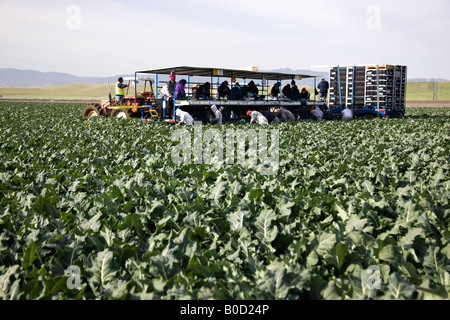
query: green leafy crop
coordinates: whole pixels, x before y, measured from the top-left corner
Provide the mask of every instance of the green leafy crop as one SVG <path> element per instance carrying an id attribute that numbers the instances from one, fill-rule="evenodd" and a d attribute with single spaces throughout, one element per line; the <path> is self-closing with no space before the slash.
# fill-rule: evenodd
<path id="1" fill-rule="evenodd" d="M 170 153 L 176 144 L 170 137 L 175 128 L 170 124 L 143 122 L 138 119 L 80 118 L 82 104 L 0 103 L 1 153 L 0 174 L 0 299 L 384 299 L 449 299 L 450 287 L 450 167 L 450 109 L 408 109 L 404 119 L 338 121 L 307 121 L 269 125 L 271 129 L 279 129 L 279 169 L 276 175 L 263 175 L 254 167 L 242 165 L 174 164 Z M 79 267 L 79 287 L 71 288 L 70 266 Z M 223 129 L 247 130 L 251 127 L 247 124 L 225 124 Z"/>

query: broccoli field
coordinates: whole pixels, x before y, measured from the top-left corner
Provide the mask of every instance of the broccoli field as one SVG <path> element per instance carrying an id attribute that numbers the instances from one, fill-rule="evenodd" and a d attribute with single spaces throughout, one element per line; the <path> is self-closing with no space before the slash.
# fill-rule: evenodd
<path id="1" fill-rule="evenodd" d="M 402 119 L 357 119 L 350 121 L 299 121 L 292 123 L 271 124 L 266 128 L 279 130 L 279 169 L 275 175 L 264 175 L 255 167 L 236 163 L 219 165 L 172 162 L 171 153 L 177 142 L 170 137 L 176 126 L 169 124 L 142 121 L 138 119 L 81 118 L 82 104 L 0 102 L 1 153 L 0 172 L 0 298 L 4 300 L 90 299 L 199 300 L 283 300 L 450 299 L 450 108 L 408 108 Z M 221 129 L 258 129 L 257 124 L 224 124 Z"/>

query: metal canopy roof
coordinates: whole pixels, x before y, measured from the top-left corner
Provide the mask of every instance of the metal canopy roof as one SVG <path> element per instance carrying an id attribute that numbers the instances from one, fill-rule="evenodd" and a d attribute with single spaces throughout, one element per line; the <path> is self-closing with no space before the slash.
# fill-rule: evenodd
<path id="1" fill-rule="evenodd" d="M 179 66 L 181 67 L 173 67 L 160 69 L 135 71 L 136 73 L 159 74 L 164 74 L 169 75 L 174 69 L 177 75 L 211 77 L 222 77 L 231 78 L 234 76 L 240 79 L 253 79 L 257 80 L 260 79 L 280 81 L 283 80 L 293 80 L 291 79 L 300 80 L 306 78 L 312 78 L 317 77 L 312 75 L 280 73 L 274 72 L 258 72 L 245 70 L 199 67 Z"/>

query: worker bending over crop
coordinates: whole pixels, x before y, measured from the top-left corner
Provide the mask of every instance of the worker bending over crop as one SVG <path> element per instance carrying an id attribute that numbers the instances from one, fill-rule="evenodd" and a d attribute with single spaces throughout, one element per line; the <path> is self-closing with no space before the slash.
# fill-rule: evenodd
<path id="1" fill-rule="evenodd" d="M 214 115 L 214 117 L 215 118 L 211 119 L 211 123 L 216 124 L 222 124 L 222 114 L 220 110 L 219 111 L 216 105 L 212 105 L 211 108 L 212 111 Z"/>
<path id="2" fill-rule="evenodd" d="M 178 116 L 180 118 L 179 125 L 192 125 L 194 124 L 194 120 L 190 114 L 180 109 L 177 109 L 176 112 L 176 116 Z"/>
<path id="3" fill-rule="evenodd" d="M 351 109 L 347 108 L 342 111 L 342 120 L 349 120 L 353 119 L 353 111 Z"/>
<path id="4" fill-rule="evenodd" d="M 321 120 L 323 119 L 324 114 L 317 104 L 314 109 L 314 110 L 311 111 L 311 115 L 312 115 L 314 119 Z"/>
<path id="5" fill-rule="evenodd" d="M 296 120 L 294 114 L 290 111 L 288 109 L 282 108 L 278 108 L 275 113 L 280 120 L 283 121 L 294 121 Z"/>
<path id="6" fill-rule="evenodd" d="M 268 110 L 260 110 L 259 112 L 267 119 L 269 123 L 275 122 L 273 123 L 279 123 L 280 121 L 280 120 L 277 116 L 277 114 Z"/>
<path id="7" fill-rule="evenodd" d="M 307 104 L 306 105 L 306 101 L 304 101 L 301 106 L 298 110 L 298 113 L 299 119 L 303 120 L 310 119 L 311 117 L 311 111 Z"/>
<path id="8" fill-rule="evenodd" d="M 251 124 L 255 123 L 260 124 L 267 124 L 269 123 L 266 117 L 264 117 L 264 115 L 257 111 L 253 111 L 249 110 L 248 112 L 247 110 L 247 117 L 250 117 L 250 122 Z"/>

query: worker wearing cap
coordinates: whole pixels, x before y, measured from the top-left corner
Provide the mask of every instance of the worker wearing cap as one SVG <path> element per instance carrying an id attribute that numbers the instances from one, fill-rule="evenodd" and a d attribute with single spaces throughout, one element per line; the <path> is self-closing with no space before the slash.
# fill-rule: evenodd
<path id="1" fill-rule="evenodd" d="M 305 87 L 303 88 L 302 89 L 302 90 L 300 94 L 300 99 L 303 100 L 309 101 L 310 99 L 310 94 Z"/>
<path id="2" fill-rule="evenodd" d="M 247 110 L 247 117 L 251 117 L 250 122 L 251 124 L 255 123 L 262 124 L 267 124 L 269 123 L 267 119 L 264 115 L 257 111 L 253 111 L 249 110 L 248 112 Z"/>
<path id="3" fill-rule="evenodd" d="M 124 84 L 123 83 L 123 78 L 119 76 L 118 81 L 116 84 L 116 92 L 115 90 L 116 99 L 118 102 L 122 100 L 125 94 L 125 90 L 123 90 L 129 86 Z"/>

